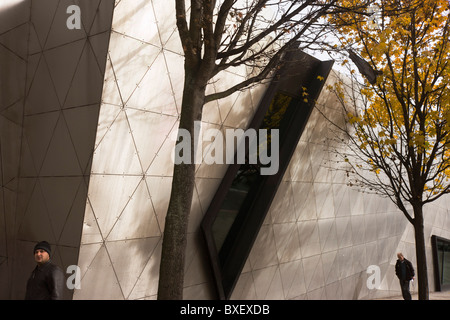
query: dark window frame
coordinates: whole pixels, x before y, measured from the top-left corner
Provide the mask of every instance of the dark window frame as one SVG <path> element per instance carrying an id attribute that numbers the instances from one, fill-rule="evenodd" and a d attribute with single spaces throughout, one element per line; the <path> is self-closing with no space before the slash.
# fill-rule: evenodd
<path id="1" fill-rule="evenodd" d="M 441 273 L 442 271 L 439 264 L 438 249 L 438 242 L 443 242 L 449 245 L 450 245 L 450 239 L 443 238 L 435 235 L 432 235 L 431 239 L 432 249 L 433 262 L 433 266 L 435 285 L 435 290 L 438 291 L 446 291 L 450 290 L 450 284 L 443 284 L 441 280 Z"/>
<path id="2" fill-rule="evenodd" d="M 321 61 L 305 53 L 298 49 L 294 49 L 286 54 L 282 67 L 272 81 L 261 100 L 253 119 L 248 127 L 258 130 L 271 103 L 277 92 L 288 93 L 299 98 L 296 110 L 291 113 L 286 125 L 287 129 L 284 138 L 280 136 L 279 167 L 278 173 L 270 176 L 261 176 L 260 182 L 252 192 L 253 196 L 244 214 L 240 213 L 238 219 L 240 223 L 234 229 L 233 237 L 227 247 L 230 248 L 226 258 L 221 261 L 212 232 L 212 226 L 230 187 L 241 165 L 236 163 L 230 165 L 201 223 L 201 228 L 206 244 L 207 249 L 219 299 L 230 299 L 232 293 L 264 220 L 302 134 L 311 113 L 335 61 Z M 308 94 L 306 102 L 302 94 L 305 87 Z"/>

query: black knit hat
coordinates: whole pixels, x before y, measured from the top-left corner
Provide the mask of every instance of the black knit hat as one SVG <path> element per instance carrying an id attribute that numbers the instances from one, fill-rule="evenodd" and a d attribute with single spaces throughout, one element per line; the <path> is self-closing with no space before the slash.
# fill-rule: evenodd
<path id="1" fill-rule="evenodd" d="M 45 251 L 50 255 L 51 255 L 51 248 L 50 244 L 46 241 L 41 241 L 43 242 L 40 242 L 35 245 L 33 253 L 37 252 L 36 251 L 36 250 L 41 249 Z"/>

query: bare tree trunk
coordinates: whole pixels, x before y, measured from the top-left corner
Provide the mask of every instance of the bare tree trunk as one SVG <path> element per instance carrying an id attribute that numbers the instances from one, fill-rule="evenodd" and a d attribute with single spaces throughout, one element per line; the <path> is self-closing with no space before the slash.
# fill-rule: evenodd
<path id="1" fill-rule="evenodd" d="M 193 78 L 186 75 L 185 87 L 183 95 L 182 108 L 179 129 L 185 129 L 190 133 L 192 138 L 190 142 L 191 148 L 190 163 L 175 164 L 174 168 L 171 194 L 165 223 L 162 247 L 162 252 L 159 277 L 158 300 L 183 300 L 184 269 L 185 263 L 185 254 L 187 242 L 187 230 L 195 184 L 195 164 L 194 127 L 195 121 L 201 121 L 202 109 L 204 102 L 205 90 L 205 86 L 189 80 Z"/>
<path id="2" fill-rule="evenodd" d="M 427 267 L 426 250 L 425 243 L 424 228 L 423 207 L 420 203 L 419 205 L 414 206 L 414 221 L 415 241 L 417 269 L 418 296 L 419 300 L 428 300 L 429 298 L 428 276 Z"/>
<path id="3" fill-rule="evenodd" d="M 181 300 L 183 296 L 183 286 L 185 254 L 187 225 L 188 225 L 188 217 L 190 209 L 194 185 L 193 170 L 193 165 L 180 164 L 174 167 L 174 181 L 168 210 L 165 223 L 165 227 L 163 239 L 158 292 L 158 299 L 163 300 L 172 299 Z"/>

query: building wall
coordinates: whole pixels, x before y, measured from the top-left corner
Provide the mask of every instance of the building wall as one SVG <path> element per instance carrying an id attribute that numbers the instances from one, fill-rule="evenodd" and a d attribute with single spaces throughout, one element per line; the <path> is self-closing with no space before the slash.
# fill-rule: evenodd
<path id="1" fill-rule="evenodd" d="M 77 264 L 90 170 L 97 126 L 113 7 L 114 2 L 110 0 L 81 1 L 77 0 L 48 0 L 44 1 L 20 1 L 11 9 L 17 16 L 10 16 L 7 11 L 0 12 L 12 18 L 5 21 L 5 34 L 0 31 L 3 41 L 9 40 L 12 46 L 8 52 L 1 48 L 3 54 L 16 63 L 6 65 L 18 69 L 6 75 L 5 84 L 7 92 L 17 94 L 10 97 L 11 101 L 2 101 L 2 120 L 8 125 L 2 126 L 2 149 L 12 149 L 4 168 L 8 169 L 14 185 L 2 194 L 7 196 L 10 189 L 15 191 L 16 197 L 12 200 L 7 200 L 2 208 L 9 214 L 2 222 L 8 242 L 7 279 L 8 287 L 0 286 L 2 294 L 13 299 L 23 299 L 25 292 L 26 281 L 34 267 L 33 248 L 37 241 L 47 240 L 52 246 L 52 259 L 65 270 L 68 266 Z M 69 29 L 66 23 L 70 16 L 66 10 L 72 4 L 81 8 L 81 29 Z M 71 298 L 73 292 L 66 289 L 65 298 Z"/>
<path id="2" fill-rule="evenodd" d="M 158 0 L 47 0 L 23 1 L 0 11 L 0 62 L 9 72 L 1 74 L 2 93 L 0 102 L 2 179 L 0 215 L 0 297 L 22 299 L 26 281 L 34 265 L 31 253 L 35 242 L 46 239 L 52 244 L 55 261 L 64 268 L 75 263 L 81 270 L 81 289 L 67 292 L 68 298 L 81 299 L 156 299 L 162 235 L 172 179 L 172 157 L 181 104 L 184 62 L 176 28 L 173 2 Z M 414 238 L 411 226 L 388 200 L 361 193 L 346 186 L 346 176 L 329 168 L 333 158 L 330 126 L 321 113 L 337 118 L 338 104 L 330 93 L 324 90 L 298 146 L 233 294 L 232 299 L 365 299 L 401 293 L 392 268 L 399 250 L 415 263 Z M 184 297 L 188 299 L 214 299 L 216 295 L 199 225 L 226 170 L 226 165 L 207 165 L 203 163 L 197 166 L 196 183 L 189 225 Z M 266 87 L 259 86 L 205 105 L 202 129 L 246 128 Z M 432 233 L 450 239 L 450 216 L 447 209 L 448 198 L 426 207 L 426 228 L 430 286 L 433 290 L 430 237 Z M 218 91 L 245 77 L 246 69 L 237 69 L 217 75 L 208 87 L 209 92 Z M 66 8 L 72 4 L 80 5 L 83 25 L 81 30 L 68 30 Z M 369 290 L 366 285 L 369 265 L 380 266 L 382 280 L 379 290 Z M 16 38 L 27 39 L 18 46 Z M 335 79 L 333 75 L 328 80 L 331 84 Z"/>
<path id="3" fill-rule="evenodd" d="M 27 48 L 26 41 L 21 42 L 16 39 L 27 39 L 29 27 L 28 22 L 30 1 L 3 1 L 0 5 L 0 113 L 0 175 L 1 179 L 0 200 L 0 299 L 8 299 L 11 286 L 12 264 L 14 248 L 14 236 L 15 208 L 18 185 L 18 177 L 20 153 L 20 144 L 23 121 L 22 117 L 26 83 L 26 66 Z"/>
<path id="4" fill-rule="evenodd" d="M 75 292 L 74 299 L 156 299 L 161 240 L 169 198 L 172 174 L 171 152 L 175 144 L 173 136 L 178 125 L 183 78 L 183 58 L 174 21 L 174 4 L 169 2 L 122 0 L 115 7 L 110 46 L 90 183 L 79 258 L 82 274 L 82 289 Z M 414 242 L 406 220 L 390 201 L 361 193 L 346 186 L 346 175 L 328 168 L 331 158 L 329 124 L 317 110 L 312 115 L 264 225 L 261 230 L 234 292 L 233 299 L 365 299 L 400 293 L 393 271 L 397 251 L 401 250 L 410 260 L 415 261 Z M 189 226 L 184 295 L 185 299 L 210 299 L 216 296 L 199 228 L 200 222 L 225 172 L 226 166 L 200 164 L 197 169 L 195 190 Z M 264 90 L 262 86 L 206 105 L 201 129 L 246 128 Z M 445 234 L 450 230 L 446 205 L 436 204 L 427 220 L 427 233 Z M 219 75 L 208 87 L 208 91 L 219 90 L 245 75 L 245 69 Z M 328 91 L 324 91 L 317 106 L 333 119 L 339 104 Z M 369 290 L 366 285 L 369 265 L 380 266 L 382 281 L 378 290 Z M 428 260 L 431 274 L 431 249 L 428 245 Z"/>
<path id="5" fill-rule="evenodd" d="M 173 165 L 171 154 L 174 148 L 181 104 L 184 60 L 175 25 L 174 2 L 122 0 L 115 7 L 105 80 L 88 195 L 88 206 L 86 210 L 81 243 L 79 264 L 82 272 L 82 289 L 75 292 L 75 299 L 101 298 L 106 299 L 156 299 L 162 234 L 171 186 Z M 185 291 L 185 298 L 206 299 L 214 297 L 215 293 L 199 230 L 200 222 L 212 196 L 226 170 L 226 165 L 209 166 L 201 164 L 197 166 L 196 183 L 188 233 Z M 211 102 L 204 107 L 202 130 L 208 129 L 245 128 L 253 113 L 261 91 L 256 89 L 232 95 L 220 101 Z M 242 78 L 245 70 L 223 73 L 208 87 L 208 91 L 219 90 Z"/>
<path id="6" fill-rule="evenodd" d="M 299 143 L 271 208 L 233 293 L 232 299 L 369 299 L 402 294 L 394 270 L 397 252 L 401 252 L 415 265 L 414 231 L 404 216 L 391 201 L 376 195 L 365 194 L 347 185 L 348 178 L 341 165 L 337 165 L 335 159 L 338 133 L 332 122 L 339 124 L 341 119 L 340 104 L 335 95 L 326 88 L 333 85 L 339 75 L 332 73 L 328 79 Z M 430 291 L 434 289 L 433 267 L 430 238 L 434 234 L 450 238 L 450 215 L 447 209 L 449 197 L 444 197 L 440 201 L 425 207 L 425 231 Z M 368 289 L 367 281 L 372 272 L 368 273 L 369 266 L 378 266 L 381 272 L 380 286 L 376 289 Z"/>

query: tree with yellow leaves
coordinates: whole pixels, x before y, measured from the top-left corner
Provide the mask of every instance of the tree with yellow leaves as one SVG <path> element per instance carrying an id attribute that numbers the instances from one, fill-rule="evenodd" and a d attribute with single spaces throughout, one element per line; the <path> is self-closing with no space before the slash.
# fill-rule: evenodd
<path id="1" fill-rule="evenodd" d="M 345 128 L 340 127 L 347 137 L 346 151 L 341 154 L 356 179 L 352 184 L 370 191 L 389 197 L 403 213 L 409 222 L 414 226 L 417 264 L 419 299 L 427 301 L 429 292 L 424 231 L 423 207 L 450 192 L 450 98 L 448 85 L 450 80 L 449 5 L 448 0 L 379 0 L 374 3 L 375 10 L 357 13 L 352 12 L 331 16 L 330 21 L 338 31 L 341 48 L 350 54 L 345 62 L 352 68 L 356 65 L 359 69 L 351 72 L 352 82 L 342 82 L 334 88 L 345 110 L 346 124 Z M 341 6 L 354 6 L 357 0 L 343 0 Z"/>

